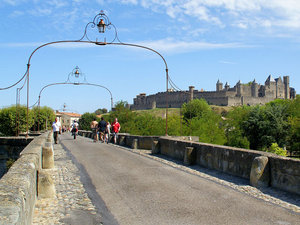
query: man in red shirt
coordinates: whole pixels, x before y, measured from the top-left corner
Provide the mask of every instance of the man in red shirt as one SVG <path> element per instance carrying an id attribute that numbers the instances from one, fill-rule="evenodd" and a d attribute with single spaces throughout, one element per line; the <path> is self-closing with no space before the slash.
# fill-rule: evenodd
<path id="1" fill-rule="evenodd" d="M 118 120 L 116 117 L 115 120 L 112 124 L 112 134 L 114 138 L 114 142 L 116 145 L 117 139 L 117 135 L 119 132 L 121 128 L 120 123 L 119 125 Z"/>

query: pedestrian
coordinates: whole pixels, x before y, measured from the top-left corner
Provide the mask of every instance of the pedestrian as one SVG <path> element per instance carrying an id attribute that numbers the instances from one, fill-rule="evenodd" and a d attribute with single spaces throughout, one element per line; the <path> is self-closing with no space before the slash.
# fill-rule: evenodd
<path id="1" fill-rule="evenodd" d="M 107 124 L 105 134 L 105 141 L 108 145 L 110 139 L 110 135 L 111 131 L 110 133 L 111 126 L 109 122 L 107 122 Z"/>
<path id="2" fill-rule="evenodd" d="M 115 118 L 115 120 L 112 124 L 112 133 L 114 140 L 115 145 L 117 142 L 117 136 L 121 128 L 120 124 L 119 123 L 117 118 Z"/>
<path id="3" fill-rule="evenodd" d="M 98 121 L 97 123 L 95 116 L 93 120 L 91 123 L 91 127 L 93 136 L 94 142 L 97 142 L 98 138 L 97 131 Z"/>
<path id="4" fill-rule="evenodd" d="M 104 137 L 107 124 L 103 117 L 101 117 L 101 120 L 98 124 L 99 135 L 99 139 L 103 142 L 104 142 Z"/>
<path id="5" fill-rule="evenodd" d="M 75 119 L 71 127 L 73 127 L 71 129 L 73 130 L 71 130 L 73 137 L 74 135 L 74 139 L 76 139 L 76 136 L 78 131 L 78 127 L 79 125 Z"/>
<path id="6" fill-rule="evenodd" d="M 60 132 L 61 126 L 61 125 L 57 118 L 55 118 L 55 120 L 52 124 L 52 128 L 54 140 L 55 144 L 57 144 L 58 133 Z"/>

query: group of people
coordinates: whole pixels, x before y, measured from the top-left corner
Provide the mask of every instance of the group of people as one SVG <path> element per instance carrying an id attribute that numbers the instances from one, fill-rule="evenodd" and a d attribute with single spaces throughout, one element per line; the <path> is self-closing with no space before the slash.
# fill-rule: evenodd
<path id="1" fill-rule="evenodd" d="M 111 135 L 112 135 L 114 143 L 118 142 L 117 141 L 117 136 L 121 128 L 117 118 L 116 117 L 114 121 L 111 125 L 108 121 L 106 122 L 103 117 L 102 117 L 99 123 L 96 121 L 96 117 L 91 123 L 91 126 L 93 134 L 94 139 L 94 143 L 98 141 L 98 137 L 99 135 L 99 140 L 103 142 L 109 143 Z M 52 125 L 53 135 L 55 144 L 57 144 L 58 134 L 61 133 L 62 129 L 61 130 L 61 125 L 57 118 L 55 118 L 55 120 Z M 78 130 L 78 124 L 76 120 L 72 123 L 71 130 L 73 136 L 74 134 L 74 139 L 76 139 L 76 134 Z"/>
<path id="2" fill-rule="evenodd" d="M 111 135 L 112 135 L 114 143 L 118 142 L 117 141 L 117 136 L 121 128 L 117 118 L 116 117 L 114 121 L 111 125 L 108 121 L 106 122 L 102 116 L 101 119 L 99 123 L 96 121 L 96 117 L 91 123 L 91 128 L 93 133 L 94 141 L 95 142 L 99 141 L 98 140 L 98 136 L 99 136 L 99 140 L 104 143 L 104 142 L 109 143 L 109 142 Z"/>
<path id="3" fill-rule="evenodd" d="M 52 129 L 53 133 L 54 143 L 57 144 L 58 134 L 62 134 L 60 133 L 65 132 L 67 131 L 66 127 L 61 128 L 61 124 L 56 117 L 55 120 L 52 124 Z M 69 130 L 73 133 L 71 134 L 74 135 L 74 139 L 76 139 L 76 134 L 78 131 L 78 127 L 79 125 L 75 119 L 72 125 L 71 124 L 71 129 Z"/>

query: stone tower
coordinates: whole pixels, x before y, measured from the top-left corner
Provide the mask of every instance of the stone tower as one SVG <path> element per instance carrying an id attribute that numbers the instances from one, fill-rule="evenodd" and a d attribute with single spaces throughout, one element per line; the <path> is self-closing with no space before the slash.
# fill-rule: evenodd
<path id="1" fill-rule="evenodd" d="M 192 86 L 189 86 L 189 89 L 190 97 L 189 101 L 192 101 L 194 98 L 194 88 L 196 87 Z"/>
<path id="2" fill-rule="evenodd" d="M 216 91 L 220 91 L 223 90 L 223 83 L 219 81 L 219 78 L 216 84 Z"/>
<path id="3" fill-rule="evenodd" d="M 242 94 L 242 85 L 240 80 L 239 80 L 236 85 L 237 96 L 240 96 L 238 97 L 242 96 L 243 92 Z"/>
<path id="4" fill-rule="evenodd" d="M 290 93 L 289 80 L 289 76 L 283 76 L 284 90 L 284 98 L 286 99 L 290 99 Z"/>
<path id="5" fill-rule="evenodd" d="M 258 85 L 255 79 L 254 79 L 251 85 L 251 96 L 254 97 L 258 97 Z"/>
<path id="6" fill-rule="evenodd" d="M 225 85 L 225 90 L 228 91 L 230 87 L 230 86 L 227 81 Z"/>

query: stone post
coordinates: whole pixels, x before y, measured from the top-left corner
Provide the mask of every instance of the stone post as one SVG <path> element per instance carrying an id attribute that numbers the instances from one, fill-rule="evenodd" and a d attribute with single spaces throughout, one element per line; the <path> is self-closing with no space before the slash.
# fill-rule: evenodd
<path id="1" fill-rule="evenodd" d="M 264 156 L 258 156 L 260 157 L 255 157 L 252 163 L 252 165 L 250 175 L 250 184 L 255 187 L 268 187 L 270 182 L 270 170 L 268 161 L 268 157 Z"/>
<path id="2" fill-rule="evenodd" d="M 45 169 L 49 169 L 54 168 L 54 155 L 52 147 L 46 146 L 46 145 L 42 147 L 42 168 Z"/>
<path id="3" fill-rule="evenodd" d="M 189 88 L 190 96 L 188 97 L 190 97 L 189 100 L 190 101 L 192 101 L 194 98 L 194 86 L 189 86 Z"/>
<path id="4" fill-rule="evenodd" d="M 39 171 L 38 176 L 38 197 L 41 198 L 51 198 L 55 197 L 56 194 L 55 187 L 53 180 L 49 172 L 50 171 L 46 171 L 42 170 L 43 171 Z"/>
<path id="5" fill-rule="evenodd" d="M 124 146 L 125 144 L 125 136 L 119 136 L 119 145 Z"/>
<path id="6" fill-rule="evenodd" d="M 131 148 L 133 149 L 137 149 L 138 147 L 138 139 L 136 138 L 134 138 L 132 144 Z"/>
<path id="7" fill-rule="evenodd" d="M 160 153 L 159 142 L 154 140 L 152 142 L 152 146 L 151 151 L 152 149 L 152 154 L 159 154 Z"/>
<path id="8" fill-rule="evenodd" d="M 185 148 L 184 161 L 184 165 L 190 165 L 194 164 L 195 160 L 194 147 L 187 147 Z"/>

